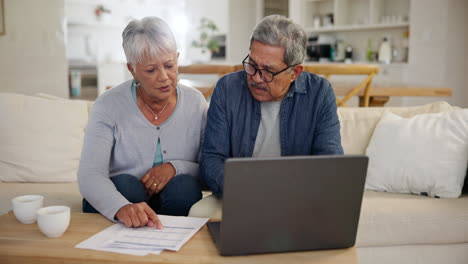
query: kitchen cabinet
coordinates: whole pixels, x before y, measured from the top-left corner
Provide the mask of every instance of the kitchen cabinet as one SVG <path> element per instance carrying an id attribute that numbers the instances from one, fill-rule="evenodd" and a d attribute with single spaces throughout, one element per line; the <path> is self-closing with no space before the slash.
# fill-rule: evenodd
<path id="1" fill-rule="evenodd" d="M 400 28 L 409 26 L 409 10 L 410 0 L 290 0 L 290 5 L 291 13 L 290 17 L 305 27 L 307 32 L 326 32 L 343 31 L 366 30 L 372 30 L 390 28 Z"/>
<path id="2" fill-rule="evenodd" d="M 367 63 L 366 57 L 366 51 L 369 47 L 376 53 L 384 37 L 390 40 L 394 52 L 392 62 L 407 63 L 410 21 L 410 0 L 289 0 L 289 17 L 304 27 L 309 36 L 322 36 L 326 35 L 327 39 L 331 38 L 336 40 L 342 41 L 353 48 L 353 62 L 363 63 Z"/>
<path id="3" fill-rule="evenodd" d="M 389 64 L 379 64 L 381 71 L 374 79 L 375 83 L 396 82 L 449 87 L 453 89 L 453 97 L 447 98 L 448 102 L 460 106 L 468 106 L 468 91 L 465 71 L 460 69 L 466 69 L 467 40 L 466 28 L 460 25 L 468 25 L 467 7 L 468 1 L 450 0 L 325 0 L 318 1 L 307 0 L 289 0 L 288 16 L 298 23 L 304 26 L 309 36 L 321 34 L 332 35 L 338 40 L 342 40 L 353 47 L 353 63 L 366 63 L 366 51 L 370 39 L 373 51 L 378 51 L 382 39 L 389 36 L 393 47 L 396 47 L 400 54 L 406 54 L 405 59 L 396 60 Z M 255 25 L 263 16 L 263 0 L 231 0 L 229 6 L 229 22 L 230 28 L 228 38 L 228 62 L 237 63 L 243 59 L 248 51 L 247 46 L 251 31 Z M 435 100 L 428 98 L 392 98 L 387 105 L 394 106 L 424 104 Z M 314 14 L 323 15 L 333 13 L 335 23 L 329 27 L 314 27 Z M 361 14 L 368 19 L 359 19 Z M 316 63 L 306 59 L 305 63 Z M 397 22 L 401 19 L 397 16 L 401 16 L 402 22 Z"/>

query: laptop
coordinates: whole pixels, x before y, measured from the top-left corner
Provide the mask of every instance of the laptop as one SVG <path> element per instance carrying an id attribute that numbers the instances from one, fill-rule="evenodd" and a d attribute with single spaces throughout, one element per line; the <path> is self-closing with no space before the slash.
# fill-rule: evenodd
<path id="1" fill-rule="evenodd" d="M 225 177 L 223 200 L 223 217 L 221 222 L 208 222 L 208 228 L 222 256 L 298 251 L 347 248 L 354 246 L 355 242 L 367 170 L 368 157 L 361 155 L 330 155 L 328 156 L 293 156 L 273 158 L 232 158 L 226 160 L 224 173 Z"/>

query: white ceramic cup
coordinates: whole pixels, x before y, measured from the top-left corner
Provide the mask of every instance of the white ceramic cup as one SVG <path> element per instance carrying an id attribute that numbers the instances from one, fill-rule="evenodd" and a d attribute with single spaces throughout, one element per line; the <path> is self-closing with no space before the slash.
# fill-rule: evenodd
<path id="1" fill-rule="evenodd" d="M 42 208 L 37 211 L 37 219 L 39 228 L 42 233 L 48 237 L 58 237 L 62 236 L 67 229 L 70 223 L 70 208 L 66 206 L 51 206 Z"/>
<path id="2" fill-rule="evenodd" d="M 44 197 L 40 195 L 25 195 L 16 197 L 11 200 L 12 204 L 13 211 L 15 216 L 21 223 L 26 224 L 31 224 L 36 222 L 37 215 L 36 214 L 37 210 L 43 207 L 43 203 Z"/>

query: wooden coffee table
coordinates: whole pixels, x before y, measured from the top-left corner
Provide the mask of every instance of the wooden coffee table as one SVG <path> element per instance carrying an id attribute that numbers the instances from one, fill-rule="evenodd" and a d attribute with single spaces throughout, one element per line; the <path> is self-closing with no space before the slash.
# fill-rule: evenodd
<path id="1" fill-rule="evenodd" d="M 189 241 L 185 244 L 179 252 L 173 252 L 165 251 L 159 255 L 136 256 L 75 248 L 77 244 L 113 224 L 101 215 L 97 214 L 72 213 L 70 226 L 64 235 L 59 238 L 48 238 L 40 232 L 36 223 L 27 225 L 18 222 L 12 212 L 0 216 L 0 263 L 37 263 L 118 263 L 289 263 L 358 263 L 355 249 L 331 250 L 283 253 L 228 257 L 223 257 L 219 255 L 207 229 L 206 225 Z"/>

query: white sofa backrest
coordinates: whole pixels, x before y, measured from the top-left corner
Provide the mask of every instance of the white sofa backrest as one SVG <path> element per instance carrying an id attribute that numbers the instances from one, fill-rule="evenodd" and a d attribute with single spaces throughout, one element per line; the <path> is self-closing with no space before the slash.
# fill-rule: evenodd
<path id="1" fill-rule="evenodd" d="M 0 153 L 0 181 L 11 182 L 71 182 L 76 181 L 76 175 L 83 143 L 84 131 L 88 121 L 89 103 L 82 101 L 65 99 L 42 94 L 33 96 L 9 93 L 0 93 L 0 112 L 2 113 L 0 125 L 0 146 L 2 146 Z"/>
<path id="2" fill-rule="evenodd" d="M 341 127 L 341 137 L 343 149 L 345 154 L 365 154 L 367 146 L 370 140 L 376 125 L 385 111 L 389 111 L 404 117 L 408 118 L 418 114 L 427 113 L 434 113 L 452 111 L 453 107 L 446 102 L 441 101 L 425 105 L 410 107 L 371 107 L 367 108 L 349 107 L 341 107 L 337 109 Z"/>
<path id="3" fill-rule="evenodd" d="M 3 102 L 0 107 L 4 115 L 2 119 L 3 126 L 0 141 L 3 145 L 0 154 L 0 181 L 39 182 L 75 181 L 83 139 L 85 129 L 93 102 L 76 100 L 70 100 L 42 94 L 34 96 L 29 96 L 16 94 L 0 93 L 0 98 Z M 410 107 L 382 108 L 339 108 L 338 113 L 341 124 L 342 143 L 345 154 L 364 154 L 375 127 L 385 110 L 391 111 L 404 117 L 410 117 L 417 114 L 453 111 L 453 107 L 445 102 L 438 102 L 427 105 Z"/>

